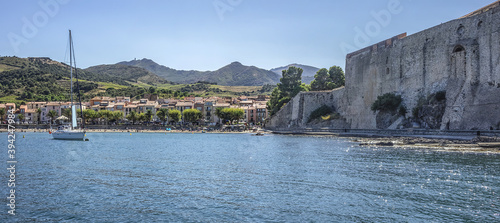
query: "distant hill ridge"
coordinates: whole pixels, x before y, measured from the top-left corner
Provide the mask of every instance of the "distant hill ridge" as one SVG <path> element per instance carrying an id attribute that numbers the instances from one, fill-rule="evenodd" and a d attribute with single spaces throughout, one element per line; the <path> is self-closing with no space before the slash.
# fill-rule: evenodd
<path id="1" fill-rule="evenodd" d="M 278 83 L 281 76 L 273 72 L 253 66 L 246 66 L 238 62 L 234 62 L 215 71 L 200 71 L 190 70 L 192 71 L 177 70 L 158 64 L 152 60 L 144 58 L 146 59 L 119 62 L 118 64 L 121 64 L 135 66 L 143 68 L 169 81 L 186 84 L 201 81 L 214 82 L 220 85 L 233 86 L 259 86 L 267 84 L 274 84 Z"/>
<path id="2" fill-rule="evenodd" d="M 286 70 L 290 67 L 292 66 L 301 68 L 302 70 L 303 68 L 302 78 L 302 82 L 307 83 L 305 84 L 310 84 L 311 81 L 314 80 L 314 76 L 316 73 L 320 68 L 315 67 L 311 66 L 294 63 L 293 64 L 289 64 L 289 65 L 271 69 L 270 71 L 271 71 L 281 76 L 282 74 L 282 70 Z"/>

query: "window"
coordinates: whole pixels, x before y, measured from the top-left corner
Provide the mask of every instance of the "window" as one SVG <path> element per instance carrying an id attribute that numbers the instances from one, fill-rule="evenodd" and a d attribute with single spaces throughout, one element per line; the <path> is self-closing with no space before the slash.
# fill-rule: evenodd
<path id="1" fill-rule="evenodd" d="M 460 34 L 460 36 L 464 34 L 465 31 L 465 27 L 462 25 L 460 25 L 457 30 L 458 31 L 456 31 L 459 36 Z"/>
<path id="2" fill-rule="evenodd" d="M 463 46 L 459 45 L 455 46 L 455 47 L 453 51 L 453 53 L 455 53 L 465 51 L 465 48 Z"/>

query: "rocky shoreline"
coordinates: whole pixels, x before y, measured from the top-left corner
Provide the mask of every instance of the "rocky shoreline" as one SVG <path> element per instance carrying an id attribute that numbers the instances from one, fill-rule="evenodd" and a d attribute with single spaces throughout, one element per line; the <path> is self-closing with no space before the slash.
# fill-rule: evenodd
<path id="1" fill-rule="evenodd" d="M 360 146 L 402 147 L 416 147 L 444 151 L 467 152 L 479 152 L 496 153 L 500 154 L 500 138 L 496 137 L 485 137 L 487 136 L 476 137 L 469 140 L 461 139 L 428 138 L 420 137 L 397 137 L 389 136 L 387 137 L 363 138 L 352 139 L 353 141 L 358 142 Z"/>
<path id="2" fill-rule="evenodd" d="M 346 131 L 317 131 L 290 130 L 286 131 L 271 131 L 275 134 L 292 135 L 327 136 L 348 138 L 362 146 L 369 147 L 397 147 L 401 148 L 406 147 L 430 149 L 431 150 L 465 152 L 496 153 L 500 154 L 500 138 L 497 133 L 486 135 L 472 132 L 463 132 L 459 134 L 451 132 L 447 134 L 442 132 L 438 134 L 432 134 L 432 132 L 420 131 L 412 133 L 407 132 L 393 132 L 381 130 L 380 131 L 372 130 L 367 131 L 359 130 L 354 132 Z"/>

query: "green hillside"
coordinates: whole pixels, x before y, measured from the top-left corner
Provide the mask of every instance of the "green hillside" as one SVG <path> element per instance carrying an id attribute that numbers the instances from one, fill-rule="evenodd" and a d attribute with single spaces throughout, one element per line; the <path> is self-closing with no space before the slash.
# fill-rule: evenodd
<path id="1" fill-rule="evenodd" d="M 190 70 L 191 71 L 178 70 L 174 69 L 158 64 L 152 60 L 148 59 L 142 59 L 140 60 L 124 61 L 117 64 L 139 67 L 143 68 L 161 77 L 166 80 L 177 83 L 186 84 L 195 82 L 208 73 L 210 71 L 203 71 L 205 72 L 200 71 Z"/>
<path id="2" fill-rule="evenodd" d="M 113 65 L 100 65 L 87 68 L 85 71 L 96 74 L 101 75 L 108 76 L 114 79 L 123 80 L 130 82 L 134 82 L 136 83 L 141 82 L 146 83 L 152 85 L 163 84 L 168 82 L 166 80 L 151 72 L 150 72 L 143 68 L 132 66 L 120 64 L 115 64 Z"/>
<path id="3" fill-rule="evenodd" d="M 219 96 L 229 96 L 269 94 L 273 87 L 269 85 L 263 86 L 222 86 L 204 82 L 191 84 L 176 84 L 163 80 L 157 76 L 141 68 L 126 66 L 105 65 L 89 68 L 84 70 L 78 69 L 79 84 L 82 95 L 82 100 L 87 101 L 96 96 L 127 96 L 136 99 L 140 98 L 147 94 L 159 94 L 161 98 L 181 98 L 187 96 L 198 96 L 202 97 Z M 65 64 L 46 58 L 32 58 L 0 57 L 0 103 L 13 102 L 19 104 L 24 101 L 69 101 L 70 77 L 69 67 Z"/>

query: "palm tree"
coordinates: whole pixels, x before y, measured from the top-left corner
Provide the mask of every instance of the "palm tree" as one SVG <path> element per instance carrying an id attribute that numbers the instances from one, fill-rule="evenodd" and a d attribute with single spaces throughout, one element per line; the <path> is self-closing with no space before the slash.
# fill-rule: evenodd
<path id="1" fill-rule="evenodd" d="M 61 111 L 62 115 L 63 115 L 69 119 L 71 119 L 72 115 L 72 112 L 70 108 L 66 108 L 68 109 L 62 109 L 62 113 Z"/>
<path id="2" fill-rule="evenodd" d="M 224 107 L 217 107 L 215 111 L 215 115 L 219 118 L 219 124 L 223 123 L 224 122 L 225 122 L 226 113 L 225 113 L 221 110 L 224 110 Z"/>
<path id="3" fill-rule="evenodd" d="M 137 119 L 138 121 L 144 123 L 142 122 L 146 121 L 146 118 L 145 113 L 140 113 L 137 115 Z"/>
<path id="4" fill-rule="evenodd" d="M 133 125 L 134 125 L 136 120 L 138 119 L 138 115 L 137 112 L 133 111 L 132 111 L 125 117 L 129 120 L 131 120 Z"/>
<path id="5" fill-rule="evenodd" d="M 51 122 L 52 124 L 54 120 L 58 115 L 58 113 L 54 110 L 50 110 L 47 115 L 47 116 L 51 118 Z"/>
<path id="6" fill-rule="evenodd" d="M 163 122 L 163 124 L 164 126 L 166 122 L 168 118 L 167 119 L 168 115 L 168 109 L 162 108 L 158 111 L 157 110 L 157 115 L 159 119 Z"/>
<path id="7" fill-rule="evenodd" d="M 22 122 L 24 122 L 25 116 L 23 114 L 19 114 L 18 117 L 18 119 Z"/>
<path id="8" fill-rule="evenodd" d="M 0 121 L 2 121 L 3 122 L 5 114 L 6 114 L 6 112 L 5 108 L 1 108 L 0 111 Z"/>
<path id="9" fill-rule="evenodd" d="M 151 110 L 147 110 L 144 116 L 145 116 L 145 120 L 146 122 L 150 122 L 152 119 L 152 117 L 153 115 Z"/>
<path id="10" fill-rule="evenodd" d="M 40 109 L 42 108 L 37 108 L 36 112 L 38 116 L 36 117 L 38 117 L 38 121 L 37 124 L 40 123 L 42 110 Z"/>

